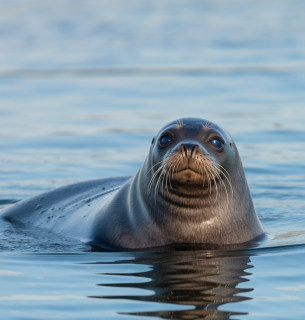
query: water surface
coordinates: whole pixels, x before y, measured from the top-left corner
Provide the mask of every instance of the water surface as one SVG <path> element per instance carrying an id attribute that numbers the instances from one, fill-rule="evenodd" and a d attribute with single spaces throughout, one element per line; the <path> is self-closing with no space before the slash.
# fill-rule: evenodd
<path id="1" fill-rule="evenodd" d="M 303 19 L 305 1 L 167 1 L 148 3 L 137 1 L 67 1 L 30 1 L 25 4 L 15 0 L 0 2 L 0 205 L 5 205 L 66 184 L 97 178 L 135 174 L 146 156 L 153 136 L 168 122 L 180 117 L 197 117 L 211 120 L 229 132 L 237 144 L 244 166 L 257 213 L 270 237 L 256 248 L 232 251 L 129 252 L 94 252 L 96 249 L 75 240 L 20 224 L 15 226 L 3 221 L 0 225 L 0 297 L 1 313 L 5 319 L 90 319 L 107 318 L 144 319 L 151 318 L 183 319 L 304 319 L 305 274 L 303 266 L 305 255 L 305 108 L 305 76 L 304 72 L 305 34 Z"/>

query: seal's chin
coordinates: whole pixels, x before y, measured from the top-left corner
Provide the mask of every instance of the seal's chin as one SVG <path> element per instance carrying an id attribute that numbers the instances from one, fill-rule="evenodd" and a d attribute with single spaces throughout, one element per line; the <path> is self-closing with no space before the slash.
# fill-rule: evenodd
<path id="1" fill-rule="evenodd" d="M 197 172 L 196 172 L 189 168 L 179 171 L 174 173 L 172 177 L 173 182 L 174 182 L 182 184 L 189 184 L 200 185 L 202 186 L 204 179 L 202 175 Z"/>

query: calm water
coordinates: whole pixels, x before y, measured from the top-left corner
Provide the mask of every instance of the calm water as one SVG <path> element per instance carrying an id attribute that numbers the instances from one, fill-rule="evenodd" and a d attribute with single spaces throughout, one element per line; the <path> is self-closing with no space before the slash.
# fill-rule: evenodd
<path id="1" fill-rule="evenodd" d="M 6 319 L 129 319 L 165 318 L 173 319 L 304 319 L 305 315 L 305 65 L 305 46 L 304 1 L 156 1 L 149 3 L 138 1 L 30 1 L 26 3 L 16 0 L 8 2 L 0 0 L 0 206 L 67 184 L 95 178 L 135 174 L 146 156 L 152 138 L 162 126 L 176 118 L 193 116 L 211 120 L 227 130 L 233 137 L 240 152 L 257 212 L 270 238 L 255 249 L 239 251 L 201 251 L 122 253 L 100 252 L 82 243 L 41 230 L 0 222 L 0 315 Z"/>

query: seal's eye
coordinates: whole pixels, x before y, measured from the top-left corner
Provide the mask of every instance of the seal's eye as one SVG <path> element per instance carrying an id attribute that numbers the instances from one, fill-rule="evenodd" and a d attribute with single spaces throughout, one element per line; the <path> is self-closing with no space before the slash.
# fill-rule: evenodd
<path id="1" fill-rule="evenodd" d="M 168 135 L 163 135 L 165 136 L 161 137 L 160 141 L 162 145 L 166 145 L 173 141 L 172 137 Z"/>
<path id="2" fill-rule="evenodd" d="M 212 146 L 219 149 L 223 146 L 223 144 L 221 140 L 217 138 L 213 138 L 209 141 Z"/>

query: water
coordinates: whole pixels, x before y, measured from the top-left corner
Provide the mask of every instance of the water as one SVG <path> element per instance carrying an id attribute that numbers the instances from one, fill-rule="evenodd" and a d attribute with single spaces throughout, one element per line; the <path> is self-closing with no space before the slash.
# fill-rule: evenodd
<path id="1" fill-rule="evenodd" d="M 132 175 L 138 170 L 147 153 L 152 138 L 162 126 L 178 117 L 197 117 L 212 120 L 230 133 L 237 144 L 244 166 L 256 210 L 270 238 L 255 249 L 222 252 L 216 251 L 146 252 L 124 253 L 102 252 L 72 239 L 21 225 L 13 227 L 2 220 L 0 226 L 0 301 L 1 315 L 6 319 L 70 319 L 121 318 L 142 319 L 162 317 L 168 319 L 304 319 L 305 263 L 305 128 L 305 76 L 304 72 L 305 36 L 303 17 L 305 3 L 301 1 L 167 1 L 148 3 L 137 1 L 86 1 L 30 1 L 25 4 L 17 1 L 0 2 L 0 206 L 70 183 L 108 176 Z"/>
<path id="2" fill-rule="evenodd" d="M 304 268 L 301 267 L 304 262 L 304 247 L 292 247 L 258 251 L 252 250 L 241 252 L 182 252 L 160 253 L 107 253 L 20 254 L 2 254 L 0 275 L 2 287 L 0 300 L 1 314 L 6 319 L 42 319 L 46 318 L 63 319 L 98 319 L 102 318 L 117 319 L 146 319 L 146 315 L 154 318 L 177 319 L 239 319 L 243 318 L 256 319 L 304 319 L 304 283 L 305 277 Z"/>

